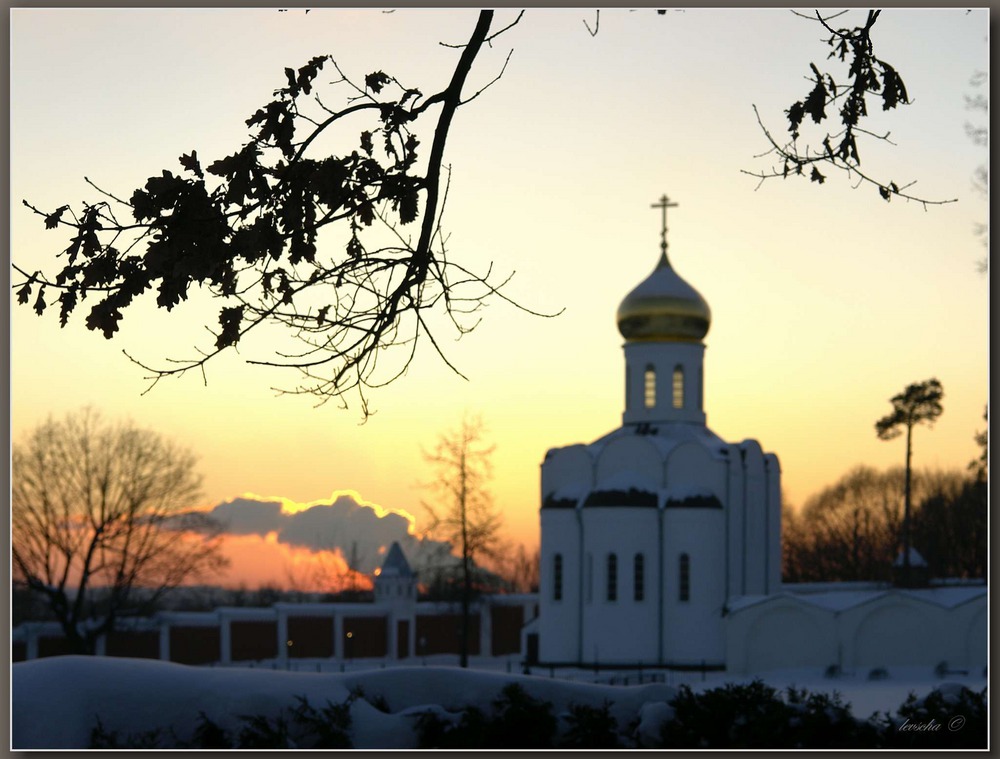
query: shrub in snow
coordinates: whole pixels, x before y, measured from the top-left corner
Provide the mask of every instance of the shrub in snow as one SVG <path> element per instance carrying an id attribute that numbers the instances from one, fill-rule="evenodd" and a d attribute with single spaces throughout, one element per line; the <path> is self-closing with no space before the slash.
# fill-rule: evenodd
<path id="1" fill-rule="evenodd" d="M 654 747 L 660 744 L 660 734 L 666 723 L 674 717 L 674 709 L 665 702 L 646 702 L 640 708 L 638 716 L 631 724 L 629 733 L 632 737 L 636 748 L 647 748 Z"/>
<path id="2" fill-rule="evenodd" d="M 200 712 L 198 725 L 194 732 L 192 740 L 192 747 L 206 749 L 222 749 L 231 748 L 233 744 L 229 732 L 208 718 L 204 712 Z"/>
<path id="3" fill-rule="evenodd" d="M 985 688 L 978 693 L 958 683 L 944 683 L 923 698 L 918 698 L 912 693 L 898 709 L 895 718 L 885 713 L 880 719 L 883 738 L 882 747 L 912 749 L 970 749 L 987 747 L 987 701 Z"/>
<path id="4" fill-rule="evenodd" d="M 420 715 L 416 723 L 415 729 L 418 739 L 418 747 L 424 749 L 487 748 L 486 737 L 487 718 L 480 709 L 472 706 L 465 708 L 457 718 L 443 710 L 429 710 Z"/>
<path id="5" fill-rule="evenodd" d="M 557 722 L 552 710 L 552 703 L 535 698 L 528 694 L 519 683 L 510 683 L 503 688 L 500 695 L 493 703 L 495 716 L 490 725 L 492 735 L 491 748 L 551 748 Z"/>
<path id="6" fill-rule="evenodd" d="M 504 687 L 497 698 L 492 702 L 493 714 L 489 716 L 475 706 L 465 707 L 457 719 L 429 710 L 418 718 L 416 728 L 419 748 L 551 748 L 556 728 L 556 719 L 552 712 L 552 703 L 531 697 L 518 683 L 510 683 Z"/>
<path id="7" fill-rule="evenodd" d="M 661 728 L 659 748 L 845 748 L 870 747 L 877 741 L 878 732 L 875 726 L 855 719 L 837 694 L 811 694 L 804 690 L 788 689 L 787 701 L 782 699 L 778 691 L 757 679 L 749 684 L 731 684 L 696 694 L 683 685 L 679 694 L 670 704 L 674 710 L 674 717 Z"/>
<path id="8" fill-rule="evenodd" d="M 273 720 L 265 715 L 240 715 L 240 719 L 245 723 L 239 733 L 236 747 L 248 749 L 267 749 L 298 748 L 289 735 L 288 726 L 280 713 Z"/>
<path id="9" fill-rule="evenodd" d="M 124 748 L 147 749 L 162 748 L 163 730 L 159 728 L 138 733 L 131 733 L 121 737 L 117 731 L 109 731 L 105 729 L 99 717 L 95 726 L 91 731 L 90 740 L 90 748 L 105 749 L 120 749 Z"/>
<path id="10" fill-rule="evenodd" d="M 682 685 L 676 698 L 670 703 L 674 710 L 674 719 L 664 725 L 660 736 L 662 748 L 768 748 L 776 746 L 774 739 L 781 732 L 789 717 L 787 708 L 777 695 L 776 690 L 757 679 L 749 684 L 729 684 L 696 695 L 687 685 Z"/>
<path id="11" fill-rule="evenodd" d="M 610 713 L 610 703 L 605 701 L 600 708 L 583 704 L 571 704 L 568 712 L 560 716 L 567 726 L 556 745 L 561 748 L 617 748 L 621 747 L 617 721 Z"/>
<path id="12" fill-rule="evenodd" d="M 888 672 L 884 667 L 878 667 L 870 670 L 867 676 L 867 679 L 873 681 L 885 680 L 889 677 Z"/>
<path id="13" fill-rule="evenodd" d="M 231 748 L 250 749 L 332 749 L 353 747 L 350 737 L 351 720 L 350 705 L 358 696 L 353 693 L 345 702 L 338 704 L 327 703 L 320 711 L 309 704 L 305 697 L 297 697 L 297 705 L 290 710 L 287 720 L 283 710 L 273 717 L 263 714 L 239 715 L 241 725 L 235 736 L 220 726 L 203 712 L 199 713 L 199 721 L 189 740 L 180 740 L 173 728 L 160 728 L 122 736 L 116 731 L 107 731 L 99 719 L 91 731 L 90 748 L 113 749 L 227 749 Z"/>
<path id="14" fill-rule="evenodd" d="M 782 738 L 784 746 L 794 748 L 852 748 L 871 747 L 877 742 L 878 732 L 875 726 L 868 722 L 859 721 L 852 716 L 849 705 L 844 703 L 839 694 L 812 693 L 790 687 L 787 692 L 788 710 L 795 715 L 787 722 L 787 732 Z"/>
<path id="15" fill-rule="evenodd" d="M 828 679 L 839 677 L 841 674 L 841 667 L 836 664 L 831 664 L 825 669 L 824 676 Z"/>

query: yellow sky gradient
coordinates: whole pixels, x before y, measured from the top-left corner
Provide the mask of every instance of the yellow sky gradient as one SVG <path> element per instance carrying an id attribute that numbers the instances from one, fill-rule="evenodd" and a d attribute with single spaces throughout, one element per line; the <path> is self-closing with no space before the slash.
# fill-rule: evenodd
<path id="1" fill-rule="evenodd" d="M 189 446 L 200 455 L 205 507 L 251 491 L 306 504 L 352 489 L 362 500 L 414 515 L 420 532 L 430 470 L 420 454 L 467 412 L 481 414 L 496 445 L 494 495 L 511 536 L 532 546 L 538 539 L 539 467 L 547 448 L 594 440 L 622 423 L 624 368 L 614 313 L 625 294 L 651 271 L 658 255 L 659 213 L 649 207 L 664 192 L 680 203 L 669 216 L 671 261 L 713 309 L 705 360 L 705 408 L 710 428 L 730 442 L 753 437 L 781 460 L 785 493 L 796 506 L 860 462 L 882 468 L 903 463 L 904 443 L 878 441 L 873 422 L 890 411 L 889 398 L 910 383 L 936 376 L 944 385 L 944 414 L 934 428 L 915 432 L 915 467 L 963 468 L 978 454 L 973 441 L 988 399 L 988 281 L 974 266 L 985 253 L 972 227 L 987 220 L 987 203 L 971 189 L 972 171 L 989 156 L 964 135 L 971 75 L 988 67 L 986 11 L 886 9 L 875 29 L 876 51 L 901 72 L 914 103 L 895 113 L 874 113 L 872 129 L 890 129 L 895 146 L 860 146 L 867 169 L 932 198 L 960 198 L 958 203 L 932 207 L 883 200 L 832 175 L 823 186 L 800 181 L 758 183 L 739 170 L 765 167 L 753 158 L 767 147 L 753 116 L 753 103 L 780 133 L 784 107 L 806 94 L 808 64 L 827 58 L 818 30 L 784 10 L 603 11 L 599 36 L 590 37 L 582 22 L 593 10 L 532 10 L 477 63 L 470 90 L 491 81 L 514 48 L 505 76 L 456 116 L 446 158 L 453 170 L 445 221 L 451 257 L 479 271 L 517 272 L 506 293 L 531 309 L 564 313 L 554 318 L 536 318 L 494 299 L 475 332 L 459 340 L 440 318 L 438 340 L 468 381 L 446 368 L 426 343 L 403 379 L 371 395 L 375 415 L 362 426 L 354 397 L 347 412 L 307 397 L 277 397 L 272 387 L 294 387 L 296 375 L 247 365 L 246 359 L 266 358 L 277 334 L 212 362 L 201 376 L 164 381 L 145 396 L 144 372 L 122 356 L 122 349 L 149 361 L 192 355 L 192 344 L 205 345 L 205 302 L 189 302 L 167 315 L 144 303 L 129 310 L 116 340 L 85 330 L 83 310 L 62 330 L 52 312 L 39 319 L 27 306 L 11 308 L 11 425 L 14 438 L 46 417 L 91 404 L 109 416 L 126 415 Z M 442 86 L 458 53 L 437 43 L 464 41 L 476 20 L 472 9 L 407 11 L 145 10 L 20 9 L 12 10 L 11 139 L 11 250 L 19 266 L 50 270 L 67 240 L 20 205 L 22 198 L 44 208 L 96 197 L 82 177 L 124 196 L 195 148 L 206 162 L 236 151 L 247 136 L 242 123 L 284 83 L 283 69 L 329 52 L 356 78 L 379 68 L 426 92 Z"/>

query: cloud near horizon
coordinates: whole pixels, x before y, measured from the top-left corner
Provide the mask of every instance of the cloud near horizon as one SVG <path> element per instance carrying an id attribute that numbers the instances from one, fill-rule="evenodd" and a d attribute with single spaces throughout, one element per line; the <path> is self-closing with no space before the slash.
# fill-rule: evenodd
<path id="1" fill-rule="evenodd" d="M 385 553 L 394 541 L 398 541 L 415 570 L 436 563 L 452 549 L 447 542 L 418 537 L 415 533 L 415 518 L 406 511 L 390 509 L 364 500 L 355 490 L 337 490 L 328 498 L 304 504 L 280 497 L 263 497 L 248 493 L 229 501 L 220 503 L 204 514 L 220 525 L 224 538 L 254 536 L 318 555 L 336 554 L 349 564 L 354 563 L 358 572 L 368 575 L 379 566 Z"/>

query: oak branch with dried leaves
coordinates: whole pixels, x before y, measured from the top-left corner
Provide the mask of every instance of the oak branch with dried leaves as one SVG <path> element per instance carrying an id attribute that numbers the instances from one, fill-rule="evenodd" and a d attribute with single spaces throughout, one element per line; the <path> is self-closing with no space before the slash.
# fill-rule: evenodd
<path id="1" fill-rule="evenodd" d="M 523 11 L 509 24 L 494 31 L 494 12 L 483 10 L 467 43 L 451 46 L 459 55 L 447 86 L 429 95 L 378 69 L 362 82 L 351 81 L 331 55 L 315 56 L 299 69 L 285 68 L 286 85 L 246 121 L 251 138 L 233 154 L 204 164 L 196 151 L 179 156 L 180 171 L 163 170 L 125 200 L 90 183 L 102 200 L 45 210 L 23 201 L 50 228 L 71 231 L 61 270 L 53 275 L 14 265 L 17 301 L 41 314 L 56 309 L 63 327 L 86 300 L 86 326 L 112 339 L 129 306 L 154 292 L 156 306 L 169 311 L 201 289 L 213 307 L 205 325 L 215 341 L 193 349 L 191 358 L 163 358 L 159 365 L 125 354 L 146 371 L 151 387 L 164 377 L 201 371 L 218 355 L 247 347 L 248 337 L 276 324 L 286 341 L 265 341 L 266 358 L 248 358 L 247 363 L 298 371 L 299 384 L 279 392 L 316 395 L 321 404 L 335 397 L 346 408 L 348 395 L 356 390 L 363 419 L 369 415 L 367 391 L 394 381 L 409 368 L 422 337 L 456 373 L 435 335 L 438 315 L 461 336 L 475 328 L 482 305 L 494 296 L 541 317 L 507 297 L 503 289 L 512 275 L 495 280 L 491 266 L 478 273 L 450 258 L 441 225 L 449 178 L 445 149 L 454 114 L 502 77 L 507 63 L 498 64 L 495 77 L 475 93 L 465 93 L 467 78 L 482 50 L 522 19 Z M 889 141 L 864 129 L 868 95 L 879 95 L 884 110 L 909 102 L 899 72 L 875 55 L 870 33 L 880 11 L 870 11 L 864 26 L 837 29 L 818 11 L 814 19 L 829 33 L 830 56 L 850 65 L 846 85 L 814 66 L 810 93 L 786 110 L 791 140 L 778 140 L 757 117 L 776 162 L 770 170 L 747 173 L 760 179 L 805 175 L 822 184 L 821 166 L 837 168 L 859 183 L 875 185 L 885 200 L 898 197 L 926 204 L 949 202 L 921 199 L 893 181 L 879 181 L 862 171 L 858 137 Z M 800 147 L 800 131 L 809 120 L 821 125 L 835 106 L 843 129 L 825 134 L 814 147 Z M 339 140 L 348 135 L 344 151 L 329 155 L 321 149 L 335 129 Z M 588 33 L 598 34 L 598 13 Z"/>
<path id="2" fill-rule="evenodd" d="M 881 101 L 881 110 L 887 111 L 910 102 L 902 77 L 893 66 L 876 55 L 871 32 L 882 11 L 869 10 L 864 25 L 836 28 L 830 24 L 844 12 L 824 16 L 820 11 L 804 18 L 817 22 L 829 36 L 825 42 L 831 49 L 827 59 L 834 59 L 847 67 L 846 76 L 838 82 L 831 73 L 821 72 L 815 64 L 810 63 L 810 90 L 804 98 L 795 101 L 786 111 L 789 139 L 777 138 L 767 127 L 755 105 L 754 110 L 759 125 L 770 147 L 757 158 L 772 158 L 774 162 L 770 169 L 743 172 L 764 181 L 771 178 L 807 177 L 813 182 L 823 184 L 828 176 L 822 172 L 832 169 L 842 172 L 858 186 L 864 185 L 876 188 L 883 200 L 890 201 L 894 196 L 928 206 L 953 202 L 957 199 L 934 200 L 914 195 L 910 190 L 914 182 L 898 185 L 895 181 L 876 178 L 861 168 L 862 161 L 858 143 L 860 137 L 891 144 L 890 133 L 877 134 L 863 127 L 863 119 L 868 116 L 868 99 L 870 95 Z M 802 133 L 810 122 L 818 126 L 814 145 L 805 144 Z M 830 129 L 828 109 L 839 117 L 839 127 Z"/>
<path id="3" fill-rule="evenodd" d="M 251 332 L 269 323 L 286 327 L 295 347 L 247 363 L 298 370 L 301 384 L 281 392 L 314 394 L 323 402 L 357 390 L 364 418 L 369 412 L 365 390 L 392 382 L 408 368 L 421 336 L 427 339 L 451 368 L 428 324 L 428 311 L 444 312 L 460 335 L 476 327 L 476 312 L 491 295 L 512 302 L 500 291 L 509 279 L 494 282 L 491 269 L 479 274 L 448 258 L 440 221 L 447 193 L 446 144 L 454 113 L 481 93 L 466 94 L 466 80 L 481 49 L 520 20 L 494 32 L 492 11 L 482 11 L 467 44 L 453 45 L 459 57 L 447 87 L 428 96 L 380 70 L 368 74 L 362 84 L 350 80 L 330 55 L 315 57 L 299 69 L 285 68 L 287 85 L 246 121 L 252 138 L 235 153 L 204 165 L 196 151 L 180 156 L 180 173 L 164 170 L 125 200 L 100 189 L 103 200 L 74 209 L 67 204 L 49 212 L 23 203 L 44 218 L 47 229 L 70 228 L 73 237 L 61 255 L 65 264 L 54 277 L 13 267 L 24 279 L 15 285 L 19 304 L 32 303 L 39 315 L 57 304 L 61 325 L 87 300 L 86 326 L 112 339 L 128 306 L 153 291 L 157 307 L 170 310 L 202 288 L 216 305 L 210 329 L 215 343 L 190 358 L 153 366 L 129 355 L 147 371 L 153 386 L 163 377 L 201 370 L 215 357 L 240 345 Z M 357 139 L 344 154 L 315 155 L 318 142 L 335 128 L 353 130 Z M 391 244 L 368 248 L 365 233 L 378 226 Z M 389 348 L 403 349 L 387 371 L 378 362 Z M 326 88 L 343 102 L 336 108 L 326 105 Z M 332 69 L 337 77 L 324 88 L 317 82 Z M 342 232 L 339 242 L 326 235 L 333 224 Z"/>

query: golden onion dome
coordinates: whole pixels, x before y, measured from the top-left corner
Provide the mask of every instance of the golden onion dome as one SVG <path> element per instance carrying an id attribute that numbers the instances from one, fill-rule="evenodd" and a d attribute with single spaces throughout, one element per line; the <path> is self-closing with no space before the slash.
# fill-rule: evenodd
<path id="1" fill-rule="evenodd" d="M 700 294 L 674 271 L 669 262 L 664 244 L 659 262 L 653 272 L 627 295 L 618 308 L 617 315 L 618 330 L 627 341 L 668 341 L 699 342 L 706 336 L 710 325 L 711 314 L 708 304 Z"/>

